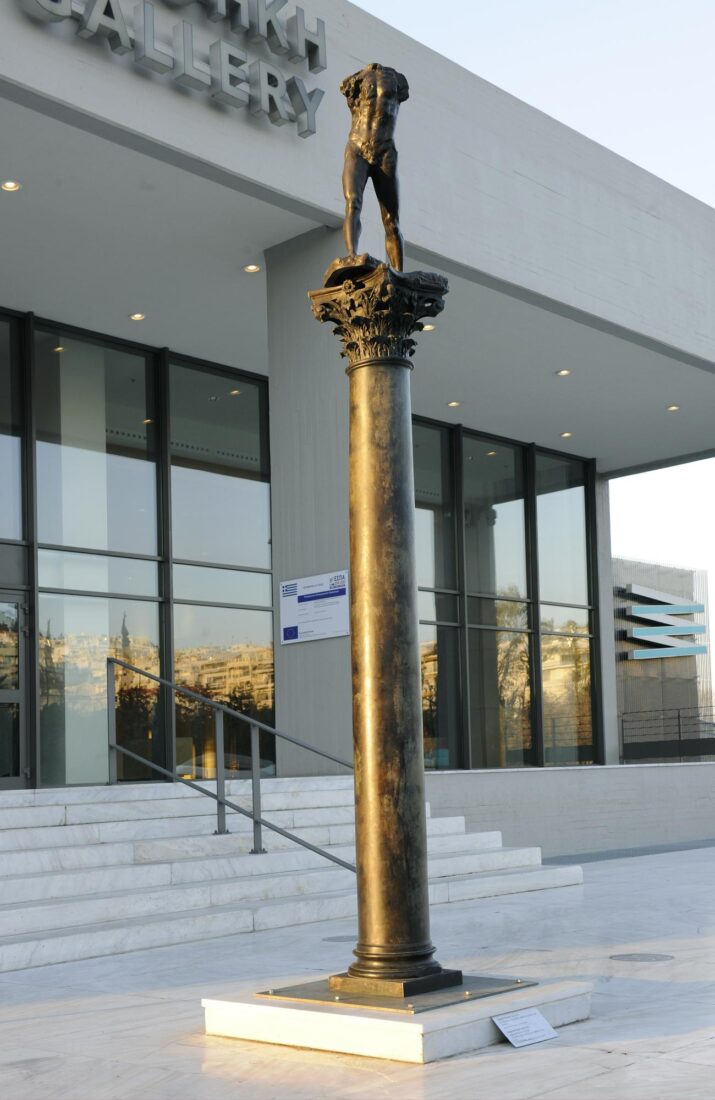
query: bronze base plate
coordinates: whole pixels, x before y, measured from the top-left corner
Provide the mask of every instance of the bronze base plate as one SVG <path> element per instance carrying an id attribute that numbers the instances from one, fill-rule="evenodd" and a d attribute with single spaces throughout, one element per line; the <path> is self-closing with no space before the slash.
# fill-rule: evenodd
<path id="1" fill-rule="evenodd" d="M 537 985 L 537 982 L 525 979 L 464 975 L 461 985 L 406 997 L 397 997 L 336 993 L 330 989 L 328 979 L 259 992 L 256 997 L 289 1001 L 394 1012 L 411 1015 L 426 1011 L 496 995 Z"/>
<path id="2" fill-rule="evenodd" d="M 394 979 L 354 976 L 347 972 L 329 976 L 329 987 L 332 994 L 389 997 L 403 999 L 448 988 L 462 985 L 463 976 L 461 971 L 440 969 L 434 973 L 419 977 L 404 979 Z"/>

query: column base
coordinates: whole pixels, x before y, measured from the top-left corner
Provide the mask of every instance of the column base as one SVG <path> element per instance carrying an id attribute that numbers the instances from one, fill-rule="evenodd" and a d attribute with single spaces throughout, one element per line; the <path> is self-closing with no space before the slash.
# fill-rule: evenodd
<path id="1" fill-rule="evenodd" d="M 548 982 L 534 988 L 531 982 L 465 976 L 465 990 L 427 995 L 423 1003 L 411 1002 L 395 1007 L 384 997 L 381 1004 L 346 1004 L 338 994 L 330 994 L 325 980 L 256 996 L 245 994 L 230 1000 L 202 1000 L 206 1015 L 206 1034 L 274 1044 L 417 1063 L 426 1063 L 475 1051 L 504 1039 L 491 1016 L 536 1006 L 554 1028 L 589 1018 L 591 985 L 572 982 Z"/>
<path id="2" fill-rule="evenodd" d="M 382 997 L 405 998 L 462 985 L 463 979 L 462 971 L 441 969 L 437 972 L 423 976 L 403 979 L 380 977 L 363 977 L 353 976 L 346 972 L 330 976 L 329 981 L 329 988 L 331 992 L 371 997 Z"/>

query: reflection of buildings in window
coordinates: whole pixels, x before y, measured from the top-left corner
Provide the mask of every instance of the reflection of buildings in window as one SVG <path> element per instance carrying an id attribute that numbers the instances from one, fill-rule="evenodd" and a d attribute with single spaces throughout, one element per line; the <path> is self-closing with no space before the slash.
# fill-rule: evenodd
<path id="1" fill-rule="evenodd" d="M 17 687 L 18 673 L 18 645 L 17 622 L 15 616 L 9 616 L 0 612 L 0 688 L 12 689 Z"/>
<path id="2" fill-rule="evenodd" d="M 542 656 L 542 677 L 545 719 L 545 742 L 551 746 L 570 746 L 577 745 L 590 746 L 592 742 L 592 723 L 590 693 L 590 664 L 589 641 L 582 637 L 571 637 L 543 635 L 541 640 Z"/>
<path id="3" fill-rule="evenodd" d="M 425 767 L 432 768 L 448 765 L 448 749 L 440 745 L 439 727 L 438 718 L 439 663 L 436 640 L 420 642 L 420 659 L 422 686 L 423 735 Z"/>
<path id="4" fill-rule="evenodd" d="M 40 636 L 40 701 L 43 708 L 56 704 L 70 703 L 74 712 L 87 712 L 104 708 L 106 699 L 106 660 L 108 656 L 127 661 L 154 674 L 159 672 L 158 646 L 148 638 L 131 638 L 131 651 L 127 652 L 127 636 L 123 634 L 109 636 L 85 634 L 52 637 L 50 623 L 47 632 Z M 155 688 L 144 678 L 126 669 L 118 669 L 116 678 L 117 694 L 143 684 L 155 695 Z"/>
<path id="5" fill-rule="evenodd" d="M 530 695 L 529 674 L 529 658 L 525 635 L 518 633 L 499 632 L 497 644 L 497 679 L 499 696 L 501 739 L 508 758 L 500 766 L 506 766 L 510 753 L 522 753 L 531 747 Z"/>
<path id="6" fill-rule="evenodd" d="M 261 646 L 245 643 L 227 647 L 213 646 L 203 646 L 177 651 L 175 661 L 175 675 L 177 681 L 210 698 L 228 701 L 238 710 L 251 714 L 272 712 L 274 699 L 274 674 L 272 646 Z"/>
<path id="7" fill-rule="evenodd" d="M 93 710 L 104 705 L 106 690 L 106 657 L 113 656 L 156 674 L 158 670 L 158 646 L 148 638 L 131 638 L 131 652 L 127 653 L 126 638 L 121 635 L 73 635 L 54 638 L 48 633 L 41 637 L 41 702 L 43 706 L 70 700 L 76 710 Z M 209 646 L 178 652 L 176 660 L 176 677 L 178 682 L 194 686 L 197 691 L 210 697 L 226 699 L 240 697 L 251 700 L 257 710 L 271 710 L 273 706 L 273 647 L 244 644 L 227 648 Z M 148 682 L 138 674 L 124 669 L 117 669 L 117 694 L 124 689 Z"/>

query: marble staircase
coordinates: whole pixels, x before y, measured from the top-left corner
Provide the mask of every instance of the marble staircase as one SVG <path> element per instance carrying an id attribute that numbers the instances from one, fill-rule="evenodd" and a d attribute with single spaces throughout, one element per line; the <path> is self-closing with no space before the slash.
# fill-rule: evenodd
<path id="1" fill-rule="evenodd" d="M 252 855 L 252 822 L 229 810 L 227 835 L 217 836 L 214 802 L 183 786 L 151 783 L 105 787 L 61 788 L 0 793 L 0 972 L 143 949 L 355 915 L 355 874 L 266 829 L 262 836 L 266 854 Z M 582 879 L 580 867 L 542 867 L 539 848 L 503 848 L 500 832 L 466 833 L 463 817 L 431 818 L 428 806 L 429 894 L 433 905 L 519 892 L 579 885 Z M 263 817 L 346 860 L 354 860 L 353 790 L 351 776 L 263 780 Z M 250 782 L 235 779 L 227 784 L 229 798 L 250 809 Z"/>

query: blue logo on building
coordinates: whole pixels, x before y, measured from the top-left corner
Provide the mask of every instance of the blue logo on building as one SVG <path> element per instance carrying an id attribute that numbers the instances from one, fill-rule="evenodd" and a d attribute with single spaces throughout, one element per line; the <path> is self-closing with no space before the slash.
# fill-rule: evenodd
<path id="1" fill-rule="evenodd" d="M 628 585 L 625 589 L 625 594 L 644 602 L 634 603 L 625 608 L 626 617 L 645 625 L 633 625 L 628 631 L 627 637 L 636 642 L 647 643 L 648 648 L 637 648 L 628 653 L 629 659 L 640 660 L 669 657 L 696 656 L 707 652 L 707 644 L 696 644 L 693 639 L 706 634 L 706 627 L 679 616 L 704 613 L 705 607 L 700 603 L 684 601 L 681 597 L 675 596 L 638 585 Z"/>

